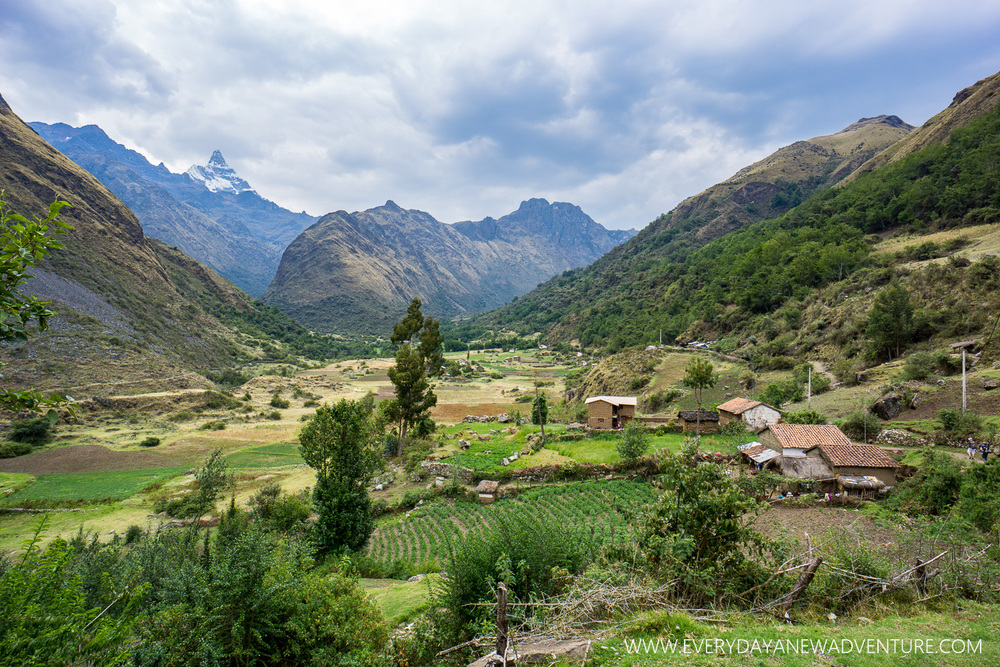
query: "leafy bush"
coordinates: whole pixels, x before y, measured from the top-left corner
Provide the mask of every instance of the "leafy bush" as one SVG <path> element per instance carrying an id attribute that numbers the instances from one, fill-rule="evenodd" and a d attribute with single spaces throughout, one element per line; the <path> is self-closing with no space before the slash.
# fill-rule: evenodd
<path id="1" fill-rule="evenodd" d="M 619 437 L 616 448 L 622 459 L 626 461 L 631 461 L 643 455 L 649 447 L 650 439 L 650 435 L 641 422 L 633 419 L 628 422 Z"/>
<path id="2" fill-rule="evenodd" d="M 677 594 L 694 602 L 716 598 L 728 590 L 743 591 L 768 575 L 762 564 L 771 543 L 753 527 L 754 520 L 764 507 L 736 486 L 722 468 L 714 463 L 696 464 L 697 444 L 691 441 L 681 454 L 665 454 L 660 462 L 661 481 L 665 490 L 642 518 L 637 528 L 636 542 L 641 555 L 660 576 L 677 579 Z"/>
<path id="3" fill-rule="evenodd" d="M 795 379 L 791 379 L 770 384 L 758 395 L 757 399 L 775 407 L 779 407 L 785 403 L 802 401 L 804 397 L 804 392 L 802 387 Z"/>
<path id="4" fill-rule="evenodd" d="M 871 441 L 881 432 L 882 428 L 879 419 L 874 415 L 867 411 L 855 411 L 846 417 L 839 425 L 840 429 L 849 437 L 854 440 Z"/>
<path id="5" fill-rule="evenodd" d="M 33 446 L 38 446 L 46 444 L 51 438 L 51 431 L 52 425 L 48 418 L 44 417 L 39 417 L 20 420 L 13 422 L 10 437 L 12 441 L 20 443 L 26 443 Z"/>
<path id="6" fill-rule="evenodd" d="M 954 356 L 943 350 L 938 350 L 934 356 L 934 365 L 941 374 L 946 375 L 952 375 L 958 373 L 961 369 L 961 357 Z"/>
<path id="7" fill-rule="evenodd" d="M 958 409 L 950 408 L 946 408 L 939 411 L 939 418 L 942 424 L 944 431 L 951 437 L 959 439 L 964 439 L 974 435 L 982 428 L 982 417 L 970 412 L 964 412 Z"/>
<path id="8" fill-rule="evenodd" d="M 161 444 L 160 438 L 153 436 L 149 436 L 144 439 L 137 444 L 142 447 L 155 447 Z"/>
<path id="9" fill-rule="evenodd" d="M 902 375 L 904 380 L 923 380 L 930 376 L 934 370 L 934 358 L 932 354 L 928 352 L 916 352 L 907 356 Z"/>
<path id="10" fill-rule="evenodd" d="M 276 393 L 272 397 L 269 406 L 281 409 L 286 409 L 290 407 L 290 401 L 281 397 Z"/>
<path id="11" fill-rule="evenodd" d="M 544 596 L 554 591 L 560 569 L 572 574 L 580 572 L 592 555 L 593 545 L 589 531 L 547 518 L 541 518 L 528 509 L 517 510 L 498 514 L 490 528 L 470 531 L 456 547 L 446 568 L 447 576 L 442 601 L 461 626 L 466 626 L 477 618 L 488 618 L 494 612 L 491 606 L 475 607 L 479 603 L 495 602 L 496 581 L 504 581 L 512 600 L 527 600 L 534 596 Z"/>
<path id="12" fill-rule="evenodd" d="M 810 424 L 817 425 L 828 424 L 829 421 L 823 413 L 813 410 L 806 410 L 794 411 L 785 413 L 782 418 L 785 423 L 796 424 Z"/>
<path id="13" fill-rule="evenodd" d="M 33 448 L 30 444 L 21 442 L 5 442 L 0 444 L 0 459 L 13 458 L 31 453 Z"/>
<path id="14" fill-rule="evenodd" d="M 226 422 L 219 420 L 212 421 L 206 422 L 200 426 L 199 425 L 199 430 L 224 430 L 226 427 Z"/>

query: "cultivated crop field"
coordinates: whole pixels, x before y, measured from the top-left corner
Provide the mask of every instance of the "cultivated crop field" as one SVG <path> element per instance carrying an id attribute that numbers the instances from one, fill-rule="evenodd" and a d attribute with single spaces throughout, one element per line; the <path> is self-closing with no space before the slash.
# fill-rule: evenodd
<path id="1" fill-rule="evenodd" d="M 573 526 L 589 540 L 599 544 L 609 542 L 626 530 L 626 515 L 645 506 L 653 500 L 656 490 L 650 484 L 620 480 L 602 481 L 577 482 L 539 487 L 524 492 L 513 498 L 503 499 L 489 505 L 449 500 L 427 503 L 418 507 L 399 520 L 379 527 L 372 536 L 367 554 L 378 561 L 387 564 L 396 561 L 419 563 L 435 560 L 440 564 L 445 561 L 452 547 L 460 537 L 470 531 L 489 531 L 496 525 L 499 514 L 513 514 L 523 521 L 551 520 L 565 526 Z"/>

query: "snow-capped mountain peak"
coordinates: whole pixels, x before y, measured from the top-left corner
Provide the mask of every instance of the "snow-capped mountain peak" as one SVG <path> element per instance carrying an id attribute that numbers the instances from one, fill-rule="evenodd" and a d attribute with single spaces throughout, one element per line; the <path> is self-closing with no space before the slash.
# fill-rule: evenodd
<path id="1" fill-rule="evenodd" d="M 207 188 L 213 192 L 230 192 L 236 194 L 248 191 L 254 191 L 248 182 L 239 176 L 228 164 L 219 150 L 215 150 L 206 166 L 192 165 L 185 173 L 192 178 L 205 184 Z"/>

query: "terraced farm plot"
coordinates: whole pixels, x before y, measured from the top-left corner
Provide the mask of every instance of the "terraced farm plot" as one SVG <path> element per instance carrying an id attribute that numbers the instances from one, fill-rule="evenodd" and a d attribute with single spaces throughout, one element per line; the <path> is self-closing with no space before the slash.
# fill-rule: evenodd
<path id="1" fill-rule="evenodd" d="M 589 481 L 541 487 L 527 491 L 514 498 L 487 505 L 450 501 L 435 502 L 415 509 L 403 520 L 377 528 L 369 544 L 367 554 L 380 562 L 389 563 L 398 560 L 416 563 L 434 560 L 443 565 L 454 545 L 469 531 L 487 530 L 496 525 L 499 513 L 513 514 L 515 519 L 527 521 L 547 519 L 579 531 L 582 537 L 600 543 L 607 543 L 627 529 L 626 522 L 619 509 L 638 510 L 653 501 L 656 491 L 648 484 L 616 480 L 612 481 Z"/>

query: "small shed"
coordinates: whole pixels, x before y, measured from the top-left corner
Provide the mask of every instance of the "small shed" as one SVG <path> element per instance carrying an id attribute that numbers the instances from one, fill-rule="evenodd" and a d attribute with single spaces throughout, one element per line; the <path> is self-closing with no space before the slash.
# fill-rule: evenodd
<path id="1" fill-rule="evenodd" d="M 611 396 L 588 397 L 585 402 L 588 408 L 588 426 L 592 429 L 615 429 L 622 428 L 636 415 L 637 397 Z"/>
<path id="2" fill-rule="evenodd" d="M 499 483 L 498 481 L 490 480 L 481 480 L 476 489 L 480 504 L 492 504 L 496 499 Z"/>
<path id="3" fill-rule="evenodd" d="M 702 410 L 689 410 L 687 411 L 679 411 L 678 416 L 678 420 L 684 432 L 690 432 L 695 431 L 700 427 L 700 433 L 714 433 L 718 431 L 720 427 L 720 417 L 718 412 Z"/>
<path id="4" fill-rule="evenodd" d="M 835 475 L 833 471 L 825 461 L 818 457 L 782 456 L 773 457 L 765 466 L 786 477 L 806 480 L 804 479 L 814 480 L 818 485 L 820 490 L 824 492 L 832 492 L 836 490 Z"/>
<path id="5" fill-rule="evenodd" d="M 742 421 L 753 431 L 758 432 L 771 425 L 779 422 L 781 418 L 781 413 L 773 407 L 758 401 L 737 397 L 723 403 L 717 407 L 720 417 L 720 426 L 724 427 L 728 424 L 737 421 Z"/>
<path id="6" fill-rule="evenodd" d="M 772 449 L 764 447 L 760 442 L 754 442 L 738 446 L 742 462 L 755 465 L 758 468 L 762 468 L 768 461 L 780 455 Z"/>
<path id="7" fill-rule="evenodd" d="M 889 487 L 876 477 L 872 476 L 854 475 L 837 475 L 837 484 L 839 489 L 851 495 L 859 496 L 863 499 L 874 498 L 883 493 Z"/>

